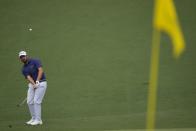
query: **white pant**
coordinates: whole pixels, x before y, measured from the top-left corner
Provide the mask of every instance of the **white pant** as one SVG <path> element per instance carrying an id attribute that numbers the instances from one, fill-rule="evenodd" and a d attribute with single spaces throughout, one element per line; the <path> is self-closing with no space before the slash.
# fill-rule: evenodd
<path id="1" fill-rule="evenodd" d="M 34 89 L 32 84 L 30 82 L 28 85 L 29 88 L 27 94 L 27 102 L 29 109 L 32 119 L 42 120 L 41 119 L 41 105 L 43 98 L 44 97 L 47 86 L 47 82 L 45 80 L 44 82 L 40 82 L 39 88 L 38 86 L 36 89 Z"/>

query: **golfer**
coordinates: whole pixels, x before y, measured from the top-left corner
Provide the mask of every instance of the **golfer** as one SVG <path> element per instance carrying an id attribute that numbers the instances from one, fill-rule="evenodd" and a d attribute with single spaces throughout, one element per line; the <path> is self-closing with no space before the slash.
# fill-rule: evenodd
<path id="1" fill-rule="evenodd" d="M 24 63 L 23 67 L 22 68 L 22 73 L 27 80 L 28 84 L 27 101 L 31 117 L 31 119 L 30 120 L 26 122 L 26 124 L 31 125 L 42 125 L 43 123 L 41 117 L 41 105 L 47 86 L 47 84 L 45 74 L 44 74 L 42 66 L 39 60 L 33 59 L 28 57 L 26 52 L 24 51 L 20 51 L 19 53 L 19 57 L 22 63 Z"/>

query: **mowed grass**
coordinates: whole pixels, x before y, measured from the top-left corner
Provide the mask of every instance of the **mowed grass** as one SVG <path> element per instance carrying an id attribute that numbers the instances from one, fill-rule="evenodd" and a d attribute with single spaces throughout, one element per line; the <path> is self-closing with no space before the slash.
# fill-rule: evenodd
<path id="1" fill-rule="evenodd" d="M 120 131 L 135 131 L 144 130 L 146 121 L 146 116 L 147 96 L 150 62 L 153 1 L 133 0 L 76 0 L 38 1 L 12 0 L 12 1 L 0 0 L 0 14 L 1 18 L 0 25 L 0 58 L 1 62 L 0 66 L 1 70 L 0 95 L 0 131 L 14 130 L 29 131 L 33 130 L 42 131 L 66 130 L 71 131 L 115 130 Z M 161 48 L 158 99 L 156 125 L 159 131 L 169 131 L 182 130 L 190 131 L 194 130 L 196 126 L 196 102 L 195 87 L 196 83 L 195 78 L 196 78 L 195 45 L 196 40 L 194 36 L 195 32 L 194 25 L 196 21 L 194 3 L 196 2 L 192 1 L 176 1 L 176 5 L 180 18 L 187 44 L 186 51 L 180 59 L 176 60 L 172 58 L 172 46 L 169 38 L 165 34 L 161 39 L 162 41 Z M 26 97 L 27 84 L 21 74 L 20 69 L 22 65 L 18 59 L 17 54 L 20 49 L 26 50 L 31 57 L 38 58 L 42 60 L 44 70 L 46 74 L 48 82 L 48 87 L 43 104 L 43 119 L 44 125 L 37 127 L 25 126 L 24 122 L 29 119 L 29 113 L 26 105 L 19 108 L 16 105 Z M 32 27 L 32 31 L 27 30 Z"/>
<path id="2" fill-rule="evenodd" d="M 173 128 L 175 129 L 155 129 L 155 131 L 195 131 L 196 129 L 196 128 L 183 128 L 185 129 L 181 128 L 183 129 L 175 128 L 177 129 Z M 104 130 L 107 131 L 152 131 L 149 129 L 150 130 L 140 129 L 131 129 L 129 130 Z"/>

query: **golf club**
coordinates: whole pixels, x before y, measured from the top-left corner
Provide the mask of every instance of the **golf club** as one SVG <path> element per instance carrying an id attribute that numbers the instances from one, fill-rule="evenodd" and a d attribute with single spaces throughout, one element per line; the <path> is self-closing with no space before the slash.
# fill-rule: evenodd
<path id="1" fill-rule="evenodd" d="M 18 104 L 17 103 L 17 107 L 19 107 L 23 105 L 24 105 L 24 104 L 27 100 L 27 99 L 26 97 L 23 101 Z"/>

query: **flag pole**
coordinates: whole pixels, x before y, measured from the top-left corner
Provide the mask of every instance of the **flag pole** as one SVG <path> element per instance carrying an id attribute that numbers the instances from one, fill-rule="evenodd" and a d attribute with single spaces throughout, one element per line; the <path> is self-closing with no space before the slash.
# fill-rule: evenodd
<path id="1" fill-rule="evenodd" d="M 154 131 L 155 127 L 156 116 L 156 112 L 157 94 L 158 76 L 159 61 L 160 47 L 160 33 L 155 27 L 153 30 L 152 46 L 151 57 L 150 73 L 150 77 L 148 91 L 147 111 L 146 125 L 147 131 Z"/>

